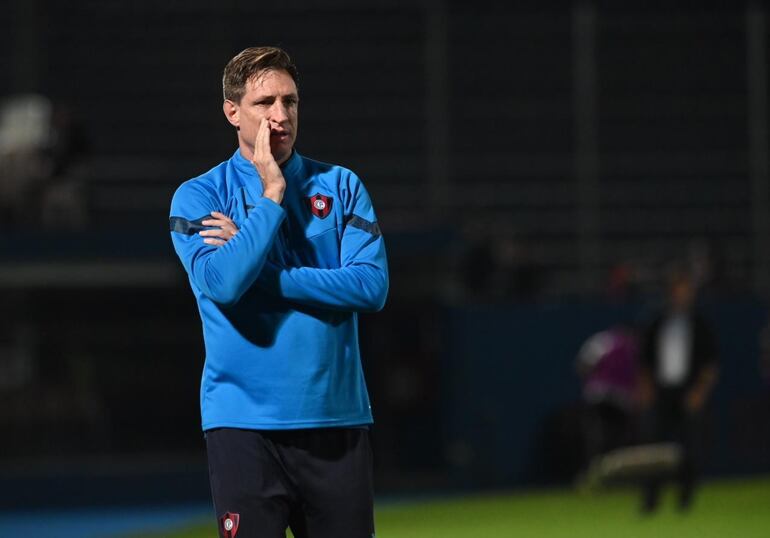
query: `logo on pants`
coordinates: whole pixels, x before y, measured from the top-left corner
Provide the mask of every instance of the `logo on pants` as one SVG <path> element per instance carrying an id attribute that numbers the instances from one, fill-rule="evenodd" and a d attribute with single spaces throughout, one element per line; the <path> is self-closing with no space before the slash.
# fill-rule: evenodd
<path id="1" fill-rule="evenodd" d="M 238 530 L 239 522 L 240 518 L 239 514 L 227 512 L 219 518 L 220 525 L 224 532 L 224 538 L 235 538 Z"/>

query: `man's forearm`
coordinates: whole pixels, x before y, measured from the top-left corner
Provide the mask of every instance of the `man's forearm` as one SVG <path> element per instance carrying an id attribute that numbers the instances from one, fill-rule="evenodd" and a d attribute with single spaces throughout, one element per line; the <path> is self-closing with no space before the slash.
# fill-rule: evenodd
<path id="1" fill-rule="evenodd" d="M 245 220 L 237 234 L 225 244 L 209 252 L 205 256 L 193 257 L 190 269 L 192 279 L 205 295 L 218 304 L 231 305 L 237 302 L 243 294 L 254 282 L 261 271 L 271 249 L 278 229 L 284 218 L 283 208 L 264 198 L 252 211 L 249 218 Z"/>
<path id="2" fill-rule="evenodd" d="M 310 267 L 282 268 L 268 261 L 262 271 L 257 282 L 259 286 L 267 291 L 290 301 L 310 306 L 345 311 L 367 312 L 380 310 L 384 306 L 389 286 L 387 270 L 375 264 L 363 263 L 336 269 L 323 269 Z"/>

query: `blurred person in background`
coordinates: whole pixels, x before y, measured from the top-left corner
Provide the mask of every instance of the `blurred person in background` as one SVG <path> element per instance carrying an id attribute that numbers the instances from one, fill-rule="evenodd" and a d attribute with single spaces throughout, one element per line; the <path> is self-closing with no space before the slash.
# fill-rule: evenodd
<path id="1" fill-rule="evenodd" d="M 691 275 L 681 268 L 675 268 L 670 275 L 668 285 L 668 307 L 648 326 L 642 346 L 640 378 L 640 400 L 646 411 L 643 420 L 643 434 L 647 442 L 677 442 L 681 448 L 681 461 L 675 474 L 681 488 L 679 496 L 679 509 L 686 510 L 691 506 L 697 479 L 705 407 L 718 377 L 716 336 L 712 327 L 695 309 L 696 288 Z M 651 513 L 657 508 L 663 477 L 653 476 L 645 483 L 642 508 L 644 513 Z"/>
<path id="2" fill-rule="evenodd" d="M 534 256 L 526 241 L 510 232 L 491 232 L 487 231 L 498 227 L 490 222 L 479 230 L 477 224 L 473 223 L 464 229 L 466 246 L 459 262 L 459 279 L 462 284 L 464 300 L 482 302 L 534 301 L 539 298 L 545 285 L 544 269 Z"/>
<path id="3" fill-rule="evenodd" d="M 202 317 L 206 354 L 201 390 L 202 425 L 206 438 L 212 494 L 221 537 L 284 537 L 287 526 L 298 537 L 374 536 L 372 466 L 369 432 L 372 416 L 360 358 L 357 329 L 357 312 L 381 310 L 389 287 L 384 243 L 369 196 L 360 179 L 351 170 L 302 157 L 294 147 L 298 126 L 297 70 L 286 53 L 275 47 L 248 48 L 232 58 L 223 71 L 224 114 L 236 131 L 239 147 L 230 159 L 184 184 L 175 193 L 171 207 L 170 227 L 174 247 L 186 271 Z"/>
<path id="4" fill-rule="evenodd" d="M 71 109 L 60 103 L 54 103 L 44 95 L 30 93 L 8 96 L 0 101 L 0 206 L 11 225 L 23 226 L 27 229 L 43 226 L 58 229 L 72 229 L 84 227 L 85 219 L 85 204 L 82 186 L 78 180 L 66 177 L 74 165 L 88 150 L 88 143 L 82 126 Z"/>
<path id="5" fill-rule="evenodd" d="M 597 457 L 613 449 L 628 445 L 634 441 L 638 371 L 638 345 L 635 331 L 629 326 L 620 323 L 588 338 L 579 351 L 576 363 L 576 367 L 583 383 L 583 398 L 585 407 L 582 419 L 585 459 L 588 465 Z"/>
<path id="6" fill-rule="evenodd" d="M 24 94 L 7 97 L 0 102 L 0 201 L 6 217 L 14 225 L 39 220 L 39 213 L 34 209 L 38 204 L 39 194 L 53 174 L 53 164 L 50 152 L 54 139 L 52 127 L 53 105 L 46 96 L 35 94 Z"/>

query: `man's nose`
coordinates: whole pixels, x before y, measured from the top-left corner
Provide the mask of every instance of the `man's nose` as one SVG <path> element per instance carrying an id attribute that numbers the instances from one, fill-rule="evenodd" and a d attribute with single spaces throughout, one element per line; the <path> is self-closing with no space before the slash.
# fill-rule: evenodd
<path id="1" fill-rule="evenodd" d="M 280 100 L 276 100 L 270 110 L 270 120 L 279 124 L 284 122 L 288 120 L 288 112 L 284 104 Z"/>

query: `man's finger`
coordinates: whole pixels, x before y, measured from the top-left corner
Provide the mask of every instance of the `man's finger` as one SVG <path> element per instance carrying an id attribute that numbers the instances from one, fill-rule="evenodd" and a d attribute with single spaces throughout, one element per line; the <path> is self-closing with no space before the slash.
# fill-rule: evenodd
<path id="1" fill-rule="evenodd" d="M 203 237 L 218 237 L 223 239 L 228 240 L 234 237 L 239 231 L 237 227 L 229 225 L 223 225 L 223 226 L 198 232 L 199 235 Z"/>
<path id="2" fill-rule="evenodd" d="M 268 156 L 271 156 L 270 147 L 270 132 L 269 123 L 264 117 L 260 126 L 261 142 L 260 151 L 262 160 L 268 159 Z"/>
<path id="3" fill-rule="evenodd" d="M 255 142 L 255 146 L 254 155 L 255 159 L 259 159 L 264 158 L 265 131 L 266 125 L 266 119 L 262 118 L 260 122 L 259 128 L 257 130 L 257 134 Z M 268 131 L 269 134 L 269 128 Z"/>
<path id="4" fill-rule="evenodd" d="M 199 235 L 206 237 L 218 237 L 229 238 L 237 234 L 238 230 L 234 228 L 230 227 L 222 227 L 217 229 L 205 230 L 199 232 Z"/>
<path id="5" fill-rule="evenodd" d="M 208 219 L 200 223 L 206 226 L 215 226 L 220 227 L 230 225 L 232 225 L 232 222 L 221 219 Z"/>
<path id="6" fill-rule="evenodd" d="M 238 228 L 232 221 L 228 220 L 221 220 L 211 219 L 206 221 L 202 221 L 202 224 L 206 226 L 214 227 L 231 230 L 237 232 Z"/>
<path id="7" fill-rule="evenodd" d="M 226 241 L 218 239 L 210 238 L 206 238 L 205 240 L 204 238 L 204 243 L 211 245 L 217 246 L 221 246 L 225 244 L 227 242 Z"/>
<path id="8" fill-rule="evenodd" d="M 211 214 L 212 215 L 219 218 L 227 221 L 231 223 L 233 222 L 228 216 L 220 212 L 216 211 L 212 211 Z"/>

